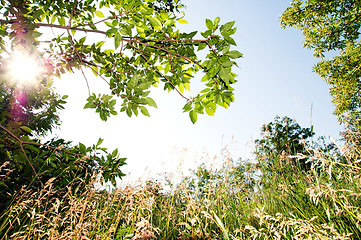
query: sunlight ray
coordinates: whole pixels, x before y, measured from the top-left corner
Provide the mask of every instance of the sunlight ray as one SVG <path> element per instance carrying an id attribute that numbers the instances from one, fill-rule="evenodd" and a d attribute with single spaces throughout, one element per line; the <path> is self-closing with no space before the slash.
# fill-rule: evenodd
<path id="1" fill-rule="evenodd" d="M 8 64 L 8 72 L 11 78 L 14 81 L 19 83 L 28 85 L 29 84 L 34 84 L 39 78 L 43 70 L 40 61 L 34 57 L 20 52 L 16 52 L 11 58 L 11 59 Z"/>

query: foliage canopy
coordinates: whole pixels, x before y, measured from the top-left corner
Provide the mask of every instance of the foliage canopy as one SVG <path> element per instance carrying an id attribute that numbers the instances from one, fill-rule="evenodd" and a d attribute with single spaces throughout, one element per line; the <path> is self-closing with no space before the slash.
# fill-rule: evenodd
<path id="1" fill-rule="evenodd" d="M 264 125 L 261 130 L 261 134 L 262 138 L 255 141 L 256 148 L 255 152 L 260 165 L 262 166 L 265 174 L 274 174 L 275 169 L 282 169 L 281 165 L 283 160 L 278 157 L 284 157 L 284 158 L 298 154 L 303 154 L 308 155 L 306 147 L 314 133 L 312 128 L 303 128 L 294 120 L 288 117 L 281 118 L 277 116 L 274 121 Z M 308 159 L 299 159 L 297 163 L 302 170 L 306 171 L 310 169 L 311 163 L 307 162 Z"/>
<path id="2" fill-rule="evenodd" d="M 60 75 L 68 70 L 89 68 L 109 85 L 110 92 L 102 95 L 89 94 L 88 102 L 84 108 L 94 108 L 102 120 L 106 120 L 110 115 L 116 115 L 116 97 L 121 100 L 120 111 L 125 111 L 129 117 L 140 112 L 149 117 L 147 106 L 157 107 L 155 102 L 149 95 L 151 87 L 163 82 L 165 91 L 175 90 L 186 102 L 183 111 L 188 112 L 193 124 L 197 119 L 197 115 L 205 113 L 213 116 L 217 106 L 227 107 L 234 101 L 232 85 L 236 82 L 232 67 L 237 65 L 235 61 L 243 55 L 236 50 L 231 50 L 231 45 L 237 45 L 231 36 L 237 31 L 232 21 L 221 26 L 220 19 L 206 20 L 207 30 L 201 33 L 203 39 L 195 39 L 197 32 L 183 33 L 176 28 L 176 24 L 185 24 L 188 22 L 177 12 L 182 6 L 177 1 L 133 0 L 114 1 L 110 0 L 58 1 L 14 1 L 0 1 L 1 12 L 0 51 L 5 52 L 11 40 L 11 49 L 19 49 L 42 58 L 44 63 L 50 73 Z M 202 80 L 206 86 L 196 97 L 188 97 L 184 96 L 184 89 L 190 90 L 190 81 L 197 72 L 203 72 Z M 56 31 L 55 37 L 41 36 L 46 28 Z M 200 59 L 199 54 L 206 55 L 204 59 Z M 11 56 L 13 52 L 6 52 Z"/>
<path id="3" fill-rule="evenodd" d="M 301 30 L 305 38 L 304 45 L 306 48 L 313 49 L 315 56 L 322 59 L 314 66 L 314 70 L 331 86 L 330 91 L 335 108 L 335 113 L 338 117 L 340 122 L 346 124 L 356 127 L 360 127 L 361 113 L 360 79 L 361 75 L 360 65 L 361 59 L 361 44 L 360 39 L 361 13 L 360 9 L 361 5 L 360 1 L 348 0 L 333 0 L 329 1 L 307 0 L 294 0 L 288 8 L 283 13 L 280 24 L 284 27 L 293 27 Z M 328 55 L 335 57 L 327 58 Z"/>

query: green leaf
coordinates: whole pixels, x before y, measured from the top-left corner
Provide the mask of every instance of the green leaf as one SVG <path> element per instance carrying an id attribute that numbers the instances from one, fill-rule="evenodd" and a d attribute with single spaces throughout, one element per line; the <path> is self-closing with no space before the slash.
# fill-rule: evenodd
<path id="1" fill-rule="evenodd" d="M 94 66 L 91 66 L 91 68 L 95 76 L 96 76 L 100 75 L 98 73 L 98 67 Z"/>
<path id="2" fill-rule="evenodd" d="M 65 25 L 65 21 L 64 17 L 58 17 L 58 21 L 60 25 Z"/>
<path id="3" fill-rule="evenodd" d="M 96 43 L 96 47 L 99 48 L 106 42 L 104 41 L 100 41 Z"/>
<path id="4" fill-rule="evenodd" d="M 189 102 L 188 103 L 187 102 L 183 108 L 184 112 L 187 112 L 191 110 L 192 108 L 192 104 L 193 103 Z"/>
<path id="5" fill-rule="evenodd" d="M 179 22 L 181 24 L 189 24 L 186 20 L 180 19 L 176 21 Z"/>
<path id="6" fill-rule="evenodd" d="M 222 66 L 219 72 L 219 75 L 222 80 L 227 84 L 225 85 L 229 85 L 229 73 L 227 69 L 223 67 Z"/>
<path id="7" fill-rule="evenodd" d="M 114 42 L 115 48 L 116 50 L 119 46 L 122 40 L 122 36 L 117 32 L 115 33 Z"/>
<path id="8" fill-rule="evenodd" d="M 195 123 L 197 120 L 197 113 L 193 110 L 192 109 L 189 113 L 189 116 L 193 124 L 195 124 Z"/>
<path id="9" fill-rule="evenodd" d="M 43 10 L 41 9 L 37 9 L 39 10 L 34 11 L 33 15 L 34 19 L 38 19 L 43 13 Z"/>
<path id="10" fill-rule="evenodd" d="M 183 84 L 186 90 L 189 91 L 190 91 L 190 83 L 185 83 Z"/>
<path id="11" fill-rule="evenodd" d="M 153 13 L 154 9 L 150 8 L 144 8 L 144 6 L 142 6 L 142 8 L 140 12 L 142 15 L 151 15 Z"/>
<path id="12" fill-rule="evenodd" d="M 236 50 L 231 50 L 233 51 L 230 51 L 224 55 L 228 56 L 233 59 L 241 58 L 243 56 L 240 52 Z"/>
<path id="13" fill-rule="evenodd" d="M 140 84 L 139 84 L 138 88 L 141 90 L 144 90 L 150 87 L 151 86 L 151 82 L 144 82 Z"/>
<path id="14" fill-rule="evenodd" d="M 102 143 L 104 139 L 100 138 L 99 137 L 97 144 L 96 145 L 97 147 L 102 144 Z"/>
<path id="15" fill-rule="evenodd" d="M 29 144 L 25 145 L 24 144 L 24 148 L 25 148 L 32 151 L 36 153 L 39 153 L 40 151 L 40 150 L 32 145 L 27 145 Z"/>
<path id="16" fill-rule="evenodd" d="M 205 108 L 206 112 L 209 116 L 214 116 L 215 110 L 216 112 L 217 105 L 215 103 L 211 102 L 207 103 L 209 104 L 206 104 Z"/>
<path id="17" fill-rule="evenodd" d="M 118 19 L 114 19 L 111 24 L 113 25 L 110 27 L 116 27 L 117 26 L 119 22 L 118 23 Z"/>
<path id="18" fill-rule="evenodd" d="M 102 18 L 104 17 L 104 15 L 101 11 L 97 10 L 94 12 L 97 17 Z"/>
<path id="19" fill-rule="evenodd" d="M 210 88 L 206 88 L 204 89 L 199 93 L 207 93 L 212 90 Z"/>
<path id="20" fill-rule="evenodd" d="M 28 133 L 31 133 L 32 130 L 28 127 L 26 126 L 22 126 L 19 128 Z"/>
<path id="21" fill-rule="evenodd" d="M 83 44 L 85 42 L 86 38 L 86 36 L 85 36 L 80 39 L 79 40 L 79 44 Z"/>
<path id="22" fill-rule="evenodd" d="M 212 21 L 210 19 L 206 19 L 206 25 L 209 30 L 213 30 L 213 26 L 214 28 Z"/>
<path id="23" fill-rule="evenodd" d="M 169 16 L 167 12 L 162 12 L 161 11 L 160 16 L 162 20 L 166 20 L 168 17 Z"/>
<path id="24" fill-rule="evenodd" d="M 209 102 L 209 104 L 208 102 L 206 106 L 213 109 L 215 111 L 217 107 L 217 105 L 213 102 Z"/>
<path id="25" fill-rule="evenodd" d="M 138 105 L 136 104 L 132 106 L 132 111 L 134 112 L 135 116 L 138 116 Z"/>
<path id="26" fill-rule="evenodd" d="M 97 106 L 92 102 L 87 102 L 89 103 L 85 104 L 84 109 L 89 108 L 94 108 Z"/>
<path id="27" fill-rule="evenodd" d="M 130 89 L 133 89 L 137 86 L 138 82 L 139 79 L 137 75 L 133 75 L 133 76 L 129 82 L 127 84 Z"/>
<path id="28" fill-rule="evenodd" d="M 201 32 L 201 34 L 204 38 L 208 38 L 212 33 L 212 30 L 208 30 L 204 32 Z"/>
<path id="29" fill-rule="evenodd" d="M 198 47 L 198 51 L 202 50 L 203 49 L 207 46 L 207 43 L 203 42 L 202 42 L 200 43 L 199 43 Z"/>
<path id="30" fill-rule="evenodd" d="M 51 19 L 50 22 L 52 25 L 54 23 L 57 17 L 57 16 L 58 15 L 54 14 Z"/>
<path id="31" fill-rule="evenodd" d="M 147 109 L 143 106 L 139 106 L 140 109 L 143 115 L 150 117 L 150 115 Z"/>
<path id="32" fill-rule="evenodd" d="M 86 148 L 84 144 L 80 143 L 79 144 L 79 150 L 81 154 L 86 154 Z"/>
<path id="33" fill-rule="evenodd" d="M 222 66 L 226 68 L 231 67 L 233 64 L 233 62 L 228 59 L 224 60 L 226 61 L 221 62 Z"/>
<path id="34" fill-rule="evenodd" d="M 184 88 L 183 84 L 179 84 L 178 89 L 179 87 L 179 91 L 183 94 L 184 92 Z"/>
<path id="35" fill-rule="evenodd" d="M 132 115 L 131 107 L 128 107 L 126 110 L 126 112 L 128 116 L 129 117 L 133 116 Z"/>
<path id="36" fill-rule="evenodd" d="M 145 99 L 149 106 L 151 106 L 157 108 L 157 106 L 155 102 L 152 98 L 149 97 L 145 98 Z"/>
<path id="37" fill-rule="evenodd" d="M 115 26 L 111 23 L 106 21 L 104 22 L 108 27 L 112 27 L 111 28 Z"/>
<path id="38" fill-rule="evenodd" d="M 138 27 L 137 25 L 136 29 L 138 33 L 141 38 L 145 38 L 145 33 L 143 28 L 142 27 Z"/>
<path id="39" fill-rule="evenodd" d="M 118 111 L 113 110 L 115 109 L 111 109 L 109 110 L 110 114 L 115 115 L 119 114 L 116 112 Z"/>
<path id="40" fill-rule="evenodd" d="M 216 17 L 214 21 L 214 25 L 217 26 L 219 24 L 220 18 L 218 17 Z"/>
<path id="41" fill-rule="evenodd" d="M 237 45 L 234 39 L 230 37 L 226 36 L 224 38 L 228 43 L 233 45 L 236 46 L 237 46 Z"/>
<path id="42" fill-rule="evenodd" d="M 216 65 L 217 66 L 214 66 L 210 69 L 209 70 L 207 74 L 209 78 L 212 78 L 219 72 L 220 68 L 220 67 Z"/>
<path id="43" fill-rule="evenodd" d="M 37 32 L 39 31 L 34 30 L 32 33 L 32 35 L 35 39 L 36 38 L 40 37 L 43 33 Z"/>
<path id="44" fill-rule="evenodd" d="M 226 35 L 226 31 L 227 32 L 232 28 L 235 23 L 235 21 L 231 21 L 233 22 L 229 22 L 221 26 L 220 30 L 222 34 L 223 37 L 225 33 Z"/>
<path id="45" fill-rule="evenodd" d="M 160 30 L 161 32 L 162 28 L 162 25 L 160 21 L 156 18 L 152 17 L 149 17 L 148 19 L 150 22 L 152 26 L 155 30 Z"/>
<path id="46" fill-rule="evenodd" d="M 228 233 L 224 226 L 222 222 L 216 214 L 214 211 L 213 213 L 216 220 L 217 225 L 220 227 L 223 233 L 223 238 L 226 240 L 230 240 L 229 235 L 228 237 Z"/>
<path id="47" fill-rule="evenodd" d="M 168 26 L 172 25 L 176 22 L 174 20 L 170 20 L 168 19 L 164 24 Z"/>
<path id="48" fill-rule="evenodd" d="M 126 29 L 121 28 L 120 30 L 119 28 L 119 32 L 124 35 L 128 35 L 128 31 L 127 33 Z M 107 33 L 109 31 L 108 29 Z"/>
<path id="49" fill-rule="evenodd" d="M 205 112 L 203 111 L 204 107 L 198 102 L 196 102 L 194 107 L 194 111 L 200 114 L 202 114 Z"/>
<path id="50" fill-rule="evenodd" d="M 207 107 L 205 107 L 206 113 L 210 116 L 214 116 L 215 111 L 211 108 Z"/>
<path id="51" fill-rule="evenodd" d="M 113 159 L 114 158 L 117 157 L 118 153 L 118 149 L 115 149 L 112 153 L 111 155 Z"/>

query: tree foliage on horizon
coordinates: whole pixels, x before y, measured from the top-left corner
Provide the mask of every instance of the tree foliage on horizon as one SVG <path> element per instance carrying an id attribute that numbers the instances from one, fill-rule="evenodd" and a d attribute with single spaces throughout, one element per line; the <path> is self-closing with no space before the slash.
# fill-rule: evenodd
<path id="1" fill-rule="evenodd" d="M 288 158 L 299 154 L 308 155 L 307 146 L 311 144 L 310 139 L 314 136 L 313 127 L 309 128 L 303 128 L 294 120 L 286 116 L 281 118 L 277 115 L 273 122 L 263 125 L 261 129 L 261 138 L 256 140 L 255 141 L 255 152 L 258 163 L 262 168 L 264 174 L 271 175 L 280 170 L 283 170 L 284 166 L 290 163 L 299 165 L 299 168 L 306 172 L 311 168 L 311 162 L 309 162 L 307 158 L 296 159 Z"/>
<path id="2" fill-rule="evenodd" d="M 314 70 L 330 85 L 330 92 L 335 108 L 335 113 L 339 119 L 340 123 L 359 128 L 361 125 L 361 81 L 360 83 L 361 72 L 360 66 L 361 60 L 361 43 L 359 39 L 361 23 L 361 2 L 352 0 L 332 0 L 328 1 L 310 0 L 293 0 L 290 5 L 283 13 L 281 19 L 282 28 L 291 27 L 301 30 L 305 38 L 303 46 L 314 51 L 314 55 L 321 60 L 314 66 Z"/>

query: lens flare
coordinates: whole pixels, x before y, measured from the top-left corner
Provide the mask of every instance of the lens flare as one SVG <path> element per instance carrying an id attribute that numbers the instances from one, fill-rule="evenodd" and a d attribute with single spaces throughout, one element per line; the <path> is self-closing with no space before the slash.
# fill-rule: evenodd
<path id="1" fill-rule="evenodd" d="M 8 63 L 8 72 L 13 81 L 15 81 L 22 84 L 32 84 L 36 82 L 39 78 L 43 70 L 43 69 L 39 60 L 34 57 L 24 54 L 19 53 L 15 53 L 11 58 L 11 59 Z"/>

